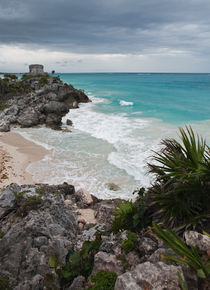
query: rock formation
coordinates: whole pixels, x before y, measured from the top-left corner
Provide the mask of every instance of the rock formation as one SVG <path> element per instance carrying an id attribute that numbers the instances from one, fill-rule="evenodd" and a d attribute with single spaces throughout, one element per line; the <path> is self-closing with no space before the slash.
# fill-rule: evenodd
<path id="1" fill-rule="evenodd" d="M 16 290 L 41 289 L 84 289 L 92 284 L 90 277 L 82 269 L 88 266 L 93 275 L 102 271 L 115 272 L 117 276 L 115 290 L 131 289 L 136 290 L 155 289 L 180 289 L 180 283 L 177 273 L 179 272 L 189 289 L 194 290 L 198 289 L 198 281 L 196 273 L 189 268 L 168 260 L 162 259 L 163 254 L 174 255 L 173 251 L 151 232 L 145 231 L 134 234 L 135 240 L 135 246 L 128 250 L 122 246 L 125 241 L 129 239 L 129 233 L 125 231 L 118 234 L 111 233 L 110 227 L 114 214 L 114 209 L 120 200 L 100 200 L 84 190 L 75 191 L 74 186 L 65 184 L 55 186 L 43 184 L 33 185 L 24 185 L 20 186 L 13 184 L 6 188 L 0 197 L 0 288 L 5 283 Z M 185 234 L 186 240 L 190 245 L 195 245 L 201 253 L 205 253 L 210 247 L 210 238 L 192 231 Z M 84 267 L 82 259 L 88 257 L 84 250 L 91 249 L 91 244 L 84 246 L 87 241 L 94 244 L 98 240 L 99 242 L 97 249 L 92 253 L 93 259 Z M 72 265 L 77 265 L 78 253 L 83 253 L 80 257 L 80 266 L 68 272 L 69 263 L 71 255 L 77 255 Z M 95 219 L 91 219 L 88 211 L 92 211 Z M 69 275 L 74 276 L 68 280 Z"/>
<path id="2" fill-rule="evenodd" d="M 48 75 L 36 75 L 34 73 L 23 75 L 21 80 L 15 80 L 8 78 L 0 80 L 0 103 L 3 102 L 3 106 L 0 107 L 0 131 L 6 132 L 10 130 L 10 126 L 15 124 L 21 127 L 29 127 L 36 126 L 40 124 L 45 124 L 54 129 L 59 129 L 61 124 L 62 117 L 71 109 L 78 108 L 78 104 L 82 102 L 90 102 L 90 100 L 82 90 L 76 90 L 73 86 L 65 84 L 57 77 L 51 77 Z"/>

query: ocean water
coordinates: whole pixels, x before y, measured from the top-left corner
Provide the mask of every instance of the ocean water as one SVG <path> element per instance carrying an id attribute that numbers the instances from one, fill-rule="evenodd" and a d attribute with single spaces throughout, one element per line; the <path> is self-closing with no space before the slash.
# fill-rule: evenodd
<path id="1" fill-rule="evenodd" d="M 30 165 L 27 169 L 38 182 L 57 183 L 67 182 L 73 184 L 78 188 L 85 188 L 93 194 L 101 198 L 113 198 L 118 197 L 130 199 L 134 190 L 141 186 L 147 187 L 152 181 L 153 177 L 147 173 L 147 163 L 151 160 L 153 152 L 159 150 L 161 139 L 173 137 L 178 138 L 178 127 L 189 124 L 210 143 L 210 74 L 160 74 L 138 73 L 102 73 L 100 74 L 60 74 L 60 78 L 65 82 L 71 84 L 77 88 L 83 89 L 93 102 L 85 104 L 80 104 L 80 109 L 71 110 L 63 119 L 63 127 L 66 127 L 66 119 L 71 119 L 73 123 L 72 132 L 68 133 L 42 128 L 17 129 L 23 136 L 40 144 L 51 150 L 49 154 L 42 160 Z M 107 183 L 114 183 L 121 187 L 119 191 L 110 191 Z"/>

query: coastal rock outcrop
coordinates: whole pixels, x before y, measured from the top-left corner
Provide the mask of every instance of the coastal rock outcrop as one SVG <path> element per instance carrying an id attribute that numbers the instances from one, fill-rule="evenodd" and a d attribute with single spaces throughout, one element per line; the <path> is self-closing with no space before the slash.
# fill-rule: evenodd
<path id="1" fill-rule="evenodd" d="M 71 186 L 47 186 L 43 185 L 29 186 L 20 186 L 13 184 L 4 190 L 0 198 L 0 227 L 1 231 L 0 246 L 0 277 L 6 277 L 15 288 L 13 289 L 43 289 L 43 282 L 49 273 L 55 276 L 54 269 L 50 267 L 49 259 L 55 259 L 60 263 L 65 263 L 67 254 L 72 250 L 75 243 L 78 227 L 75 213 L 65 207 L 64 202 L 66 194 L 72 194 L 74 191 Z"/>
<path id="2" fill-rule="evenodd" d="M 178 272 L 183 276 L 182 268 L 179 266 L 169 266 L 163 262 L 159 262 L 155 264 L 149 262 L 145 262 L 136 266 L 136 267 L 133 271 L 125 273 L 118 277 L 115 286 L 115 290 L 125 290 L 129 289 L 138 290 L 152 289 L 157 290 L 171 289 L 176 290 L 180 290 L 179 278 L 177 274 Z"/>
<path id="3" fill-rule="evenodd" d="M 32 127 L 40 124 L 44 124 L 55 129 L 59 129 L 61 125 L 61 119 L 71 109 L 78 108 L 78 104 L 82 102 L 86 103 L 91 101 L 83 90 L 77 90 L 71 85 L 65 84 L 57 77 L 51 77 L 47 74 L 42 75 L 26 74 L 20 79 L 11 80 L 8 78 L 0 79 L 0 108 L 1 114 L 0 131 L 6 132 L 10 130 L 10 124 L 16 124 L 22 127 Z"/>
<path id="4" fill-rule="evenodd" d="M 116 206 L 121 200 L 100 200 L 84 190 L 75 191 L 74 186 L 65 183 L 60 185 L 39 184 L 35 185 L 22 185 L 12 184 L 5 189 L 0 196 L 0 287 L 2 279 L 10 284 L 14 290 L 42 289 L 46 286 L 52 289 L 84 289 L 90 286 L 90 274 L 94 275 L 102 271 L 115 272 L 117 276 L 115 290 L 132 289 L 180 289 L 178 271 L 191 290 L 196 290 L 198 281 L 196 273 L 188 267 L 179 265 L 174 261 L 163 259 L 164 255 L 175 255 L 172 250 L 162 243 L 160 239 L 150 232 L 133 233 L 126 231 L 115 234 L 110 231 L 112 218 Z M 200 250 L 205 251 L 208 247 L 208 242 L 205 237 L 200 237 Z M 186 241 L 192 234 L 194 242 L 199 234 L 195 232 L 189 232 Z M 94 219 L 89 217 L 89 211 L 93 214 Z M 133 243 L 128 243 L 132 236 Z M 84 211 L 88 213 L 86 217 Z"/>

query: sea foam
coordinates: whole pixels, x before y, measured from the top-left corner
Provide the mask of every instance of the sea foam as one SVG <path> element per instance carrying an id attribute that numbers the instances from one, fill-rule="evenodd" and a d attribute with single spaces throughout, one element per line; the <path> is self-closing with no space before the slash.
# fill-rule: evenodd
<path id="1" fill-rule="evenodd" d="M 122 100 L 120 100 L 120 105 L 123 106 L 133 106 L 134 103 L 133 102 L 129 102 Z"/>

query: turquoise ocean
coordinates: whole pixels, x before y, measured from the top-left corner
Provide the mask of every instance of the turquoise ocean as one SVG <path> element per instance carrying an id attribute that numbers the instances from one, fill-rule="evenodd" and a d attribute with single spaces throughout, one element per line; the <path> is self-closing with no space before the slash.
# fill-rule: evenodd
<path id="1" fill-rule="evenodd" d="M 118 197 L 131 199 L 133 190 L 141 186 L 149 186 L 153 177 L 147 174 L 147 164 L 151 159 L 153 152 L 160 149 L 161 138 L 178 138 L 178 128 L 190 124 L 198 133 L 206 138 L 210 145 L 210 74 L 124 73 L 91 73 L 89 74 L 59 74 L 62 81 L 72 85 L 76 88 L 83 89 L 93 102 L 85 104 L 80 104 L 80 108 L 72 110 L 63 118 L 63 127 L 66 127 L 66 119 L 71 119 L 74 127 L 68 127 L 73 132 L 67 133 L 59 131 L 54 131 L 44 127 L 24 129 L 15 129 L 25 137 L 51 150 L 49 154 L 42 160 L 30 165 L 27 169 L 34 177 L 35 181 L 55 184 L 65 182 L 72 184 L 77 188 L 84 188 L 93 194 L 101 198 L 111 198 Z M 115 183 L 120 187 L 120 191 L 112 191 L 108 189 L 107 183 Z"/>

